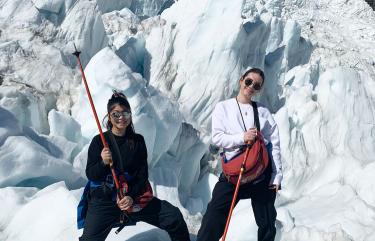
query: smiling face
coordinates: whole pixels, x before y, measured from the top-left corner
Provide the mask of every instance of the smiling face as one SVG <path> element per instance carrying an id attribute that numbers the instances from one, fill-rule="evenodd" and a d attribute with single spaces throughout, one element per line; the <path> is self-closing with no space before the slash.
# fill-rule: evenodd
<path id="1" fill-rule="evenodd" d="M 132 120 L 131 113 L 129 109 L 122 105 L 115 103 L 112 107 L 109 113 L 109 121 L 111 122 L 112 126 L 112 130 L 116 132 L 121 133 L 125 131 L 127 127 L 131 124 Z"/>
<path id="2" fill-rule="evenodd" d="M 263 84 L 263 79 L 261 75 L 257 73 L 253 72 L 251 72 L 247 74 L 247 75 L 240 79 L 240 90 L 239 94 L 245 98 L 250 100 L 252 96 L 258 92 L 261 88 Z"/>

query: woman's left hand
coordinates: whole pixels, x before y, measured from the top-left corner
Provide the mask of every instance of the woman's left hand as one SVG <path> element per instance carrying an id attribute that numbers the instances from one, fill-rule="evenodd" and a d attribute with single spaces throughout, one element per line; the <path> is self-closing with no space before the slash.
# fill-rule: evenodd
<path id="1" fill-rule="evenodd" d="M 124 211 L 125 211 L 130 208 L 133 204 L 133 200 L 132 197 L 128 196 L 126 196 L 120 200 L 121 199 L 117 198 L 117 204 L 120 209 Z"/>

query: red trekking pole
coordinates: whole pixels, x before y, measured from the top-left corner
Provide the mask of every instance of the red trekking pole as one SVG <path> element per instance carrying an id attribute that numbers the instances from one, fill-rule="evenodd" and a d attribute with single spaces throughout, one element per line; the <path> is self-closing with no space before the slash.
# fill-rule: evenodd
<path id="1" fill-rule="evenodd" d="M 97 114 L 91 95 L 89 89 L 84 72 L 79 56 L 81 52 L 77 50 L 77 49 L 74 43 L 75 52 L 73 53 L 77 58 L 77 59 L 80 69 L 82 77 L 85 87 L 86 91 L 96 122 L 100 134 L 101 140 L 102 142 L 104 147 L 108 148 L 108 145 L 103 134 L 103 133 Z M 119 180 L 117 177 L 113 164 L 113 160 L 110 160 L 110 166 L 111 172 L 119 198 L 121 199 L 125 196 L 124 191 L 120 186 Z M 131 222 L 131 220 L 126 211 L 124 211 L 120 221 L 123 224 L 117 229 L 116 234 L 117 234 L 121 231 L 126 224 L 124 223 Z M 127 183 L 123 183 L 127 190 Z M 124 222 L 124 217 L 125 217 L 127 222 Z"/>
<path id="2" fill-rule="evenodd" d="M 225 241 L 227 232 L 228 232 L 229 225 L 234 207 L 238 193 L 240 185 L 241 179 L 242 179 L 242 175 L 245 169 L 245 166 L 249 151 L 251 147 L 250 145 L 247 145 L 243 163 L 242 162 L 241 167 L 235 190 L 228 216 L 224 232 L 222 237 L 222 241 Z"/>
<path id="3" fill-rule="evenodd" d="M 77 59 L 80 69 L 82 77 L 85 87 L 88 98 L 93 112 L 100 135 L 102 143 L 104 147 L 108 148 L 108 145 L 103 134 L 103 133 L 97 114 L 92 98 L 90 92 L 86 79 L 82 65 L 79 56 L 81 52 L 77 50 L 77 49 L 74 43 L 75 52 L 73 53 L 77 58 Z M 121 200 L 125 196 L 123 192 L 120 188 L 119 182 L 113 165 L 113 161 L 111 159 L 110 162 L 110 167 L 113 179 L 114 179 L 116 189 Z"/>

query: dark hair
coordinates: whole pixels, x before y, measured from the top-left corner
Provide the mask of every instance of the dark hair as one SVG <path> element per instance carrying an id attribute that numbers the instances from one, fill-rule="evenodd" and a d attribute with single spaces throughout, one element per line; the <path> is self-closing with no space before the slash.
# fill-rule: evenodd
<path id="1" fill-rule="evenodd" d="M 242 75 L 243 76 L 239 79 L 242 80 L 250 73 L 255 73 L 259 74 L 262 78 L 263 82 L 262 80 L 262 85 L 264 84 L 265 78 L 264 72 L 261 69 L 257 68 L 252 68 L 248 70 Z"/>
<path id="2" fill-rule="evenodd" d="M 103 120 L 103 122 L 105 122 L 105 118 L 108 118 L 108 119 L 105 126 L 109 130 L 111 130 L 113 126 L 112 124 L 108 117 L 115 106 L 117 104 L 118 104 L 125 107 L 126 108 L 131 112 L 131 108 L 129 103 L 125 95 L 122 93 L 115 90 L 113 90 L 113 93 L 111 97 L 108 101 L 107 106 L 107 113 Z M 130 124 L 127 126 L 126 131 L 126 135 L 131 134 L 129 135 L 135 134 L 134 126 L 132 120 L 131 120 Z"/>

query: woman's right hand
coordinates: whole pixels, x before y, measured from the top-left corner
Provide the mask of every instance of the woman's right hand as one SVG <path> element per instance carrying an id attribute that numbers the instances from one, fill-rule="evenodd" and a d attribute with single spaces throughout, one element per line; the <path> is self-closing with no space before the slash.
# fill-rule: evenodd
<path id="1" fill-rule="evenodd" d="M 120 209 L 124 211 L 128 210 L 132 206 L 134 201 L 133 200 L 130 196 L 125 196 L 124 198 L 120 199 L 117 197 L 117 204 Z"/>
<path id="2" fill-rule="evenodd" d="M 244 134 L 244 142 L 248 144 L 250 144 L 254 142 L 257 136 L 257 129 L 255 128 L 251 128 L 246 132 Z"/>
<path id="3" fill-rule="evenodd" d="M 105 165 L 109 165 L 112 159 L 112 157 L 110 149 L 108 147 L 104 147 L 102 150 L 101 155 L 103 162 Z"/>

